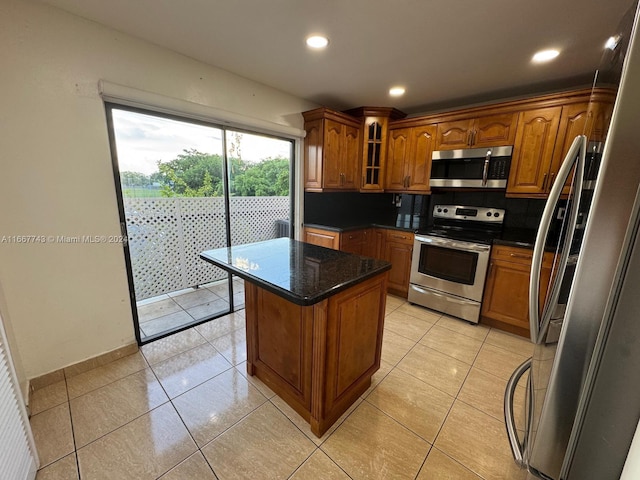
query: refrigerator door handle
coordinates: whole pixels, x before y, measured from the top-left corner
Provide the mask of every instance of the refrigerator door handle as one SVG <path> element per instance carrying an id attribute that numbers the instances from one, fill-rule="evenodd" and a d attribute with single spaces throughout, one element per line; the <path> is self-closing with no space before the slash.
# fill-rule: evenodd
<path id="1" fill-rule="evenodd" d="M 552 187 L 542 215 L 534 246 L 532 258 L 529 291 L 529 306 L 530 336 L 533 343 L 539 344 L 543 342 L 553 311 L 553 307 L 546 309 L 544 317 L 540 318 L 538 303 L 540 276 L 546 241 L 556 208 L 566 182 L 575 164 L 576 168 L 574 175 L 574 195 L 571 205 L 571 210 L 568 221 L 567 240 L 570 244 L 576 226 L 581 194 L 587 143 L 587 137 L 579 134 L 574 140 L 558 172 L 556 180 Z M 569 248 L 565 247 L 557 263 L 558 269 L 552 281 L 550 297 L 546 303 L 556 302 L 569 253 Z M 577 162 L 573 161 L 577 156 Z"/>
<path id="2" fill-rule="evenodd" d="M 531 367 L 532 358 L 524 362 L 514 371 L 509 380 L 506 387 L 504 401 L 504 414 L 507 433 L 508 438 L 514 459 L 517 465 L 525 468 L 526 464 L 524 457 L 524 453 L 526 446 L 524 442 L 519 439 L 516 427 L 513 409 L 513 405 L 515 390 L 520 379 Z M 528 429 L 531 423 L 528 417 L 526 429 Z M 533 406 L 530 403 L 529 412 L 532 411 Z M 525 432 L 524 438 L 527 438 L 529 432 Z"/>

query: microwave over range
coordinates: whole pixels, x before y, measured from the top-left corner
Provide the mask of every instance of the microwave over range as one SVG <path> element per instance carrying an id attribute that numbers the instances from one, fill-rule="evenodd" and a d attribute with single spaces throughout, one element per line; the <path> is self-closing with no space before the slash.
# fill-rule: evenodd
<path id="1" fill-rule="evenodd" d="M 502 189 L 506 188 L 509 171 L 513 146 L 500 146 L 497 147 L 450 150 L 434 151 L 432 155 L 430 186 L 436 188 L 452 188 L 456 187 L 469 188 L 487 188 Z"/>

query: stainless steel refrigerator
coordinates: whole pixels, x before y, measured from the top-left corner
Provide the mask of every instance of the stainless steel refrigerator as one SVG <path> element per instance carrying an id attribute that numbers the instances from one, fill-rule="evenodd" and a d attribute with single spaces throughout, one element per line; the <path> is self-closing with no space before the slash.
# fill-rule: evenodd
<path id="1" fill-rule="evenodd" d="M 576 138 L 551 191 L 534 249 L 530 291 L 531 340 L 536 344 L 533 357 L 514 372 L 505 392 L 505 417 L 507 432 L 516 462 L 529 471 L 529 477 L 562 480 L 619 479 L 640 415 L 640 245 L 636 248 L 640 219 L 637 194 L 640 183 L 640 41 L 637 5 L 635 1 L 622 21 L 617 35 L 596 77 L 596 86 L 620 82 L 608 134 L 603 146 L 583 136 Z M 549 248 L 551 236 L 556 260 L 544 307 L 539 310 L 538 295 L 542 253 Z M 518 413 L 513 411 L 513 393 L 518 382 L 527 382 L 527 399 L 522 431 L 516 428 Z M 561 174 L 570 177 L 573 171 L 573 194 L 567 199 L 560 198 L 564 181 Z M 553 236 L 551 225 L 559 216 L 565 218 Z M 589 177 L 590 170 L 599 163 L 597 177 Z"/>

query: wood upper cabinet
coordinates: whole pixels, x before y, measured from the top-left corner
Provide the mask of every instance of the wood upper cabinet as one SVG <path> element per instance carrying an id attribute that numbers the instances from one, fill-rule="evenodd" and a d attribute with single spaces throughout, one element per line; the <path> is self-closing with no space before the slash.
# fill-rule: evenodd
<path id="1" fill-rule="evenodd" d="M 387 139 L 390 120 L 395 120 L 404 118 L 406 114 L 394 108 L 378 107 L 361 107 L 343 112 L 362 120 L 362 152 L 360 192 L 382 192 L 384 188 L 384 183 L 387 149 Z"/>
<path id="2" fill-rule="evenodd" d="M 435 145 L 435 150 L 444 150 L 512 145 L 514 142 L 518 117 L 518 113 L 505 113 L 438 123 L 437 134 Z"/>
<path id="3" fill-rule="evenodd" d="M 556 172 L 551 170 L 555 144 L 561 117 L 562 107 L 558 106 L 524 111 L 519 114 L 518 123 L 508 182 L 506 191 L 507 195 L 545 196 L 548 192 Z"/>
<path id="4" fill-rule="evenodd" d="M 315 192 L 345 190 L 358 190 L 360 181 L 360 153 L 361 149 L 360 122 L 354 118 L 342 113 L 323 108 L 319 108 L 308 112 L 304 112 L 306 137 L 304 142 L 305 148 L 305 162 L 304 166 L 305 190 Z"/>
<path id="5" fill-rule="evenodd" d="M 481 310 L 482 323 L 493 326 L 528 337 L 529 333 L 529 281 L 531 269 L 532 249 L 495 245 L 492 250 L 489 270 L 486 281 Z M 553 259 L 553 253 L 544 253 L 542 266 L 539 304 L 541 308 L 546 297 L 546 293 L 550 278 Z"/>
<path id="6" fill-rule="evenodd" d="M 394 129 L 389 131 L 389 144 L 387 160 L 387 170 L 384 190 L 415 193 L 429 193 L 429 181 L 431 169 L 431 158 L 434 147 L 436 125 L 425 125 L 413 127 Z"/>
<path id="7" fill-rule="evenodd" d="M 573 104 L 563 107 L 560 122 L 559 129 L 554 150 L 553 158 L 550 169 L 551 172 L 558 172 L 576 136 L 583 134 L 589 135 L 593 125 L 593 110 L 589 110 L 589 102 Z M 573 177 L 572 173 L 568 178 L 565 186 L 563 190 L 563 194 L 570 194 L 570 187 Z M 550 190 L 554 182 L 550 180 L 548 188 Z"/>
<path id="8" fill-rule="evenodd" d="M 597 102 L 583 102 L 563 106 L 562 113 L 554 153 L 551 169 L 552 172 L 558 172 L 576 136 L 583 134 L 592 142 L 599 142 L 603 141 L 606 133 L 605 130 L 609 124 L 613 107 L 613 103 Z M 570 175 L 565 183 L 562 194 L 569 194 L 573 175 Z M 553 183 L 549 182 L 549 190 Z"/>

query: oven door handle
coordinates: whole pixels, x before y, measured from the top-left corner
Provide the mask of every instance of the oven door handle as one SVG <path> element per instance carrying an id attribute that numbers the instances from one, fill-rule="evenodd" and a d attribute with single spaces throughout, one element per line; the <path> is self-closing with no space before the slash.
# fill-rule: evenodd
<path id="1" fill-rule="evenodd" d="M 481 244 L 466 242 L 462 242 L 445 238 L 435 237 L 416 236 L 415 239 L 416 244 L 427 244 L 445 247 L 463 251 L 476 252 L 488 252 L 490 249 L 490 245 Z"/>
<path id="2" fill-rule="evenodd" d="M 432 290 L 427 291 L 414 284 L 410 284 L 410 288 L 420 293 L 431 295 L 438 297 L 445 298 L 447 302 L 463 305 L 473 304 L 474 305 L 478 303 L 469 300 L 455 299 L 448 295 L 440 294 Z"/>

